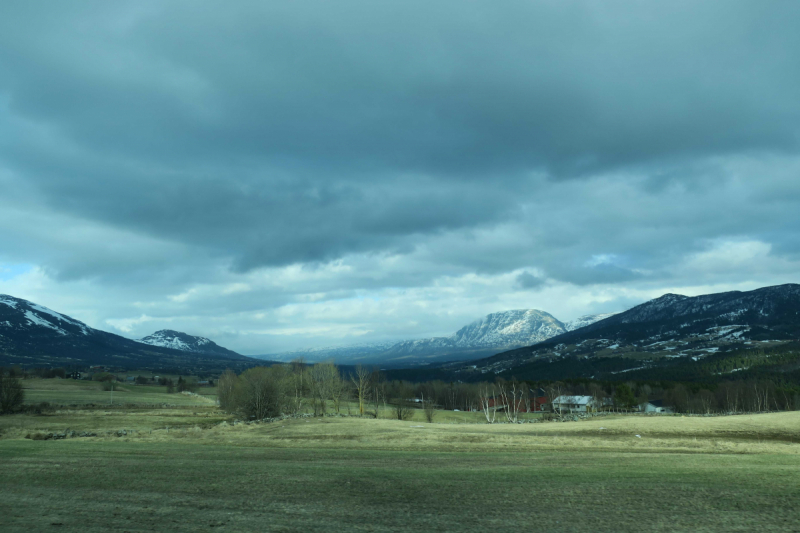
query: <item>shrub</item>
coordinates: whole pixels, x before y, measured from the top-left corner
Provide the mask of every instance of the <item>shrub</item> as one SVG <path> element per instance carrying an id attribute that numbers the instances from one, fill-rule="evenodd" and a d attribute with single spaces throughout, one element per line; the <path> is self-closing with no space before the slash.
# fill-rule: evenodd
<path id="1" fill-rule="evenodd" d="M 21 411 L 28 414 L 40 415 L 44 413 L 53 411 L 54 408 L 47 402 L 40 402 L 42 403 L 28 405 L 24 405 L 21 407 Z"/>
<path id="2" fill-rule="evenodd" d="M 433 423 L 436 413 L 435 406 L 434 402 L 430 400 L 426 400 L 424 403 L 424 412 L 427 422 Z"/>
<path id="3" fill-rule="evenodd" d="M 197 379 L 192 378 L 183 379 L 180 375 L 177 384 L 177 391 L 180 392 L 188 391 L 189 392 L 196 392 L 198 389 Z"/>
<path id="4" fill-rule="evenodd" d="M 46 412 L 49 412 L 53 410 L 53 407 L 47 402 L 42 402 L 35 404 L 22 406 L 22 411 L 28 414 L 40 415 Z"/>
<path id="5" fill-rule="evenodd" d="M 24 391 L 20 382 L 15 376 L 8 374 L 0 375 L 0 414 L 10 413 L 15 411 L 21 407 L 24 401 Z"/>
<path id="6" fill-rule="evenodd" d="M 280 366 L 273 367 L 259 367 L 248 369 L 239 376 L 234 387 L 233 395 L 234 399 L 233 409 L 245 418 L 261 419 L 280 415 L 286 406 L 287 397 L 286 393 L 287 387 L 286 373 L 284 368 Z"/>
<path id="7" fill-rule="evenodd" d="M 219 378 L 218 398 L 222 409 L 248 419 L 260 419 L 277 416 L 288 410 L 288 403 L 289 375 L 287 369 L 281 366 L 259 367 L 248 369 L 237 377 L 233 372 L 228 371 Z"/>
<path id="8" fill-rule="evenodd" d="M 92 381 L 104 382 L 108 382 L 115 381 L 116 377 L 112 374 L 107 372 L 99 372 L 92 375 Z"/>
<path id="9" fill-rule="evenodd" d="M 413 416 L 413 408 L 411 404 L 406 400 L 402 399 L 398 399 L 394 407 L 394 412 L 396 419 L 405 421 L 410 420 Z"/>

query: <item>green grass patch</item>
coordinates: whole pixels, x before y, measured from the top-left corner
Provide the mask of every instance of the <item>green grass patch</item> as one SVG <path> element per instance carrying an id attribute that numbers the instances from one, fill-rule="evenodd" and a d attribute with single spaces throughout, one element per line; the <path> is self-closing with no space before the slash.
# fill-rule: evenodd
<path id="1" fill-rule="evenodd" d="M 100 405 L 128 404 L 137 405 L 157 405 L 162 404 L 182 406 L 202 405 L 216 402 L 216 387 L 199 388 L 197 393 L 199 397 L 177 393 L 167 394 L 165 386 L 151 385 L 139 385 L 124 383 L 116 384 L 113 394 L 109 391 L 104 391 L 101 383 L 97 382 L 78 380 L 46 379 L 32 379 L 22 381 L 25 394 L 25 404 L 35 404 L 46 402 L 55 405 L 85 405 L 89 404 Z"/>
<path id="2" fill-rule="evenodd" d="M 212 446 L 172 442 L 103 442 L 74 440 L 52 442 L 0 441 L 0 527 L 3 531 L 60 529 L 90 531 L 123 530 L 211 531 L 216 530 L 395 531 L 455 531 L 529 528 L 547 531 L 699 531 L 796 530 L 797 504 L 800 500 L 800 457 L 776 455 L 677 455 L 574 452 L 510 453 L 453 453 Z"/>

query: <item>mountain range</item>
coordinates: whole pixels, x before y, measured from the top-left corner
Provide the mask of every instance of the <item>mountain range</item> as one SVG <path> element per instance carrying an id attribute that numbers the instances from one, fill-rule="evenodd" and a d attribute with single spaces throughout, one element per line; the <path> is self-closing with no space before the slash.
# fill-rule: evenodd
<path id="1" fill-rule="evenodd" d="M 223 370 L 227 368 L 242 368 L 255 365 L 257 361 L 220 347 L 207 339 L 193 337 L 177 332 L 160 331 L 147 338 L 150 342 L 141 342 L 92 328 L 80 321 L 29 301 L 6 295 L 0 295 L 0 365 L 49 366 L 83 366 L 100 365 L 124 368 L 180 368 L 183 372 Z"/>
<path id="2" fill-rule="evenodd" d="M 800 372 L 800 360 L 793 362 L 794 352 L 800 353 L 800 284 L 787 284 L 744 292 L 736 291 L 692 297 L 670 293 L 614 315 L 588 315 L 566 323 L 541 310 L 517 310 L 494 313 L 465 326 L 450 336 L 388 343 L 322 349 L 271 355 L 269 359 L 287 361 L 301 356 L 308 362 L 333 359 L 339 364 L 379 364 L 384 368 L 407 369 L 391 374 L 396 379 L 486 380 L 487 375 L 528 379 L 562 379 L 569 377 L 608 379 L 684 379 L 695 376 L 701 367 L 707 376 L 750 371 L 755 357 L 761 367 L 778 364 L 782 372 Z M 49 366 L 77 366 L 100 365 L 129 368 L 181 368 L 183 372 L 237 370 L 265 362 L 242 356 L 207 339 L 164 329 L 137 341 L 89 327 L 82 322 L 23 299 L 0 294 L 0 365 Z"/>
<path id="3" fill-rule="evenodd" d="M 300 358 L 310 362 L 333 360 L 338 363 L 353 364 L 359 363 L 378 364 L 389 367 L 412 366 L 448 361 L 461 361 L 479 359 L 512 348 L 539 343 L 558 335 L 580 328 L 611 316 L 607 314 L 586 315 L 569 322 L 561 322 L 548 312 L 532 309 L 492 313 L 463 327 L 450 336 L 377 344 L 367 344 L 271 354 L 263 357 L 284 362 Z"/>
<path id="4" fill-rule="evenodd" d="M 623 312 L 553 337 L 541 343 L 500 353 L 488 358 L 472 362 L 469 368 L 458 371 L 462 376 L 466 373 L 513 375 L 530 379 L 538 371 L 538 379 L 551 379 L 542 377 L 542 372 L 550 373 L 546 368 L 564 368 L 565 360 L 575 368 L 584 368 L 577 374 L 583 377 L 599 377 L 603 374 L 628 373 L 630 377 L 647 375 L 657 379 L 662 369 L 689 362 L 698 366 L 710 360 L 718 361 L 734 354 L 774 350 L 800 339 L 800 284 L 785 284 L 745 292 L 735 291 L 691 297 L 677 294 L 667 294 Z"/>

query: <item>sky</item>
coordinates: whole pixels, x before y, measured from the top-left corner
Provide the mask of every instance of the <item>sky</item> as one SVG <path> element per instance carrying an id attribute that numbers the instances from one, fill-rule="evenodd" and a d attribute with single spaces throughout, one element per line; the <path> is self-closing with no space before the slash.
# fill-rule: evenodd
<path id="1" fill-rule="evenodd" d="M 137 339 L 165 327 L 203 336 L 243 354 L 267 354 L 300 349 L 447 335 L 488 312 L 537 308 L 566 321 L 585 314 L 621 311 L 668 292 L 696 295 L 800 281 L 800 2 L 723 0 L 655 2 L 579 1 L 298 2 L 114 1 L 47 2 L 6 0 L 0 6 L 0 292 L 28 299 L 104 330 Z"/>

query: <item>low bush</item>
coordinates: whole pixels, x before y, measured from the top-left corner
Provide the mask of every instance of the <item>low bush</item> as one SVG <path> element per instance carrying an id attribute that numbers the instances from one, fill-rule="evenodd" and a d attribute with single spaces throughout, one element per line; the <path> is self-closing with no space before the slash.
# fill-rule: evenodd
<path id="1" fill-rule="evenodd" d="M 288 393 L 288 371 L 280 365 L 272 367 L 258 367 L 249 369 L 237 376 L 231 372 L 227 372 L 219 379 L 219 394 L 220 406 L 225 410 L 237 414 L 245 419 L 261 419 L 278 416 L 290 410 Z"/>
<path id="2" fill-rule="evenodd" d="M 396 419 L 406 421 L 412 419 L 414 414 L 414 409 L 411 403 L 405 400 L 398 400 L 394 407 L 394 412 Z"/>
<path id="3" fill-rule="evenodd" d="M 20 409 L 23 413 L 29 414 L 40 415 L 46 413 L 51 412 L 55 409 L 50 403 L 46 402 L 39 402 L 41 403 L 21 406 Z"/>
<path id="4" fill-rule="evenodd" d="M 18 410 L 22 407 L 24 400 L 24 391 L 19 379 L 9 373 L 3 373 L 0 377 L 0 414 L 5 414 L 14 412 Z"/>

